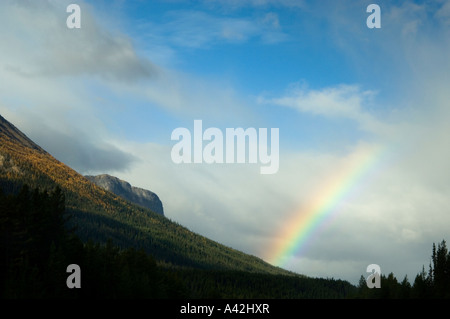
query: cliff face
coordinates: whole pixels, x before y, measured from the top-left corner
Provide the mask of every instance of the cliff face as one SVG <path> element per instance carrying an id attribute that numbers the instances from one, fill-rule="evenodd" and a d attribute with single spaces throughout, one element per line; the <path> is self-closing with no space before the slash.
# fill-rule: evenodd
<path id="1" fill-rule="evenodd" d="M 132 186 L 127 182 L 115 177 L 105 174 L 94 176 L 85 176 L 88 180 L 94 183 L 98 186 L 119 196 L 133 203 L 138 205 L 149 209 L 159 214 L 164 215 L 162 203 L 159 198 L 156 194 L 148 190 Z"/>

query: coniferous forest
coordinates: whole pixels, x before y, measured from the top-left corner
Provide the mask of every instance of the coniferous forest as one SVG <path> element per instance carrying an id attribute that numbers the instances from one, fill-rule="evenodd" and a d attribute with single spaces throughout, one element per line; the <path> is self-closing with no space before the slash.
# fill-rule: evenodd
<path id="1" fill-rule="evenodd" d="M 210 269 L 201 269 L 193 267 L 175 267 L 161 264 L 144 250 L 132 248 L 120 248 L 109 241 L 104 244 L 80 241 L 73 228 L 68 227 L 71 216 L 65 209 L 65 196 L 59 187 L 50 192 L 31 189 L 25 185 L 17 194 L 6 194 L 0 190 L 0 295 L 2 299 L 39 298 L 88 299 L 97 298 L 155 298 L 159 299 L 202 298 L 245 298 L 308 299 L 376 298 L 389 299 L 430 298 L 450 298 L 450 254 L 444 241 L 432 246 L 431 261 L 428 272 L 422 269 L 411 284 L 406 277 L 399 282 L 392 273 L 387 276 L 381 275 L 381 289 L 368 289 L 365 278 L 361 277 L 360 284 L 356 287 L 345 281 L 332 279 L 312 278 L 274 274 L 253 273 L 241 271 Z M 66 280 L 69 275 L 66 268 L 70 264 L 78 264 L 82 270 L 81 289 L 69 289 Z"/>

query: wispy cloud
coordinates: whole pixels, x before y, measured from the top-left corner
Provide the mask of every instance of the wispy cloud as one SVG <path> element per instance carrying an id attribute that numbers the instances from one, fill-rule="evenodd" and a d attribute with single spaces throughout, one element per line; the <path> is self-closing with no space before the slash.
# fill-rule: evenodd
<path id="1" fill-rule="evenodd" d="M 305 6 L 306 1 L 302 0 L 204 0 L 205 3 L 211 5 L 219 5 L 226 8 L 235 9 L 246 7 L 260 8 L 275 7 L 301 8 Z"/>
<path id="2" fill-rule="evenodd" d="M 215 45 L 226 43 L 229 44 L 241 44 L 255 39 L 267 44 L 274 44 L 288 40 L 287 34 L 282 31 L 277 13 L 269 12 L 257 17 L 237 17 L 221 15 L 215 15 L 202 11 L 187 11 L 179 10 L 167 13 L 164 17 L 164 22 L 158 24 L 147 22 L 140 24 L 145 37 L 152 40 L 158 42 L 184 48 L 209 48 Z"/>
<path id="3" fill-rule="evenodd" d="M 298 111 L 305 112 L 331 117 L 345 117 L 354 119 L 358 119 L 363 115 L 362 102 L 374 94 L 370 91 L 360 92 L 357 86 L 345 85 L 341 85 L 336 87 L 327 88 L 320 90 L 309 90 L 306 88 L 297 88 L 290 91 L 287 96 L 272 99 L 268 101 L 278 105 L 290 107 L 297 109 Z"/>
<path id="4" fill-rule="evenodd" d="M 348 119 L 353 121 L 358 125 L 360 129 L 369 132 L 376 132 L 380 133 L 388 129 L 388 125 L 379 120 L 377 115 L 367 111 L 374 108 L 376 93 L 370 90 L 362 91 L 358 85 L 340 85 L 319 89 L 311 89 L 304 85 L 296 85 L 291 86 L 283 96 L 268 98 L 261 95 L 258 99 L 259 103 L 268 104 L 292 108 L 302 113 L 307 113 L 335 119 Z"/>

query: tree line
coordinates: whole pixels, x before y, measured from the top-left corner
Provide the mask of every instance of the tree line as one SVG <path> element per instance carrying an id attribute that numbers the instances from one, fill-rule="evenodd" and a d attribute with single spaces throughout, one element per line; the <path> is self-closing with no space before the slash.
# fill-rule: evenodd
<path id="1" fill-rule="evenodd" d="M 380 289 L 373 288 L 369 289 L 366 284 L 366 280 L 362 275 L 359 281 L 356 298 L 383 299 L 450 299 L 450 253 L 447 248 L 446 241 L 442 240 L 437 246 L 434 242 L 432 246 L 431 260 L 429 266 L 428 272 L 425 271 L 425 267 L 417 274 L 411 285 L 406 275 L 400 282 L 392 272 L 386 276 L 381 274 L 380 278 Z"/>
<path id="2" fill-rule="evenodd" d="M 18 194 L 5 194 L 0 190 L 0 295 L 1 299 L 43 298 L 168 298 L 185 296 L 183 286 L 169 273 L 161 271 L 152 257 L 143 251 L 132 248 L 120 249 L 110 241 L 103 245 L 91 242 L 83 243 L 74 232 L 74 229 L 67 229 L 68 215 L 65 211 L 65 197 L 61 189 L 57 188 L 53 192 L 41 191 L 24 186 Z M 82 273 L 82 289 L 69 289 L 66 284 L 66 280 L 69 275 L 66 271 L 68 265 L 74 263 L 80 266 Z"/>
<path id="3" fill-rule="evenodd" d="M 143 249 L 118 247 L 111 239 L 102 244 L 90 240 L 82 241 L 70 225 L 71 210 L 66 210 L 64 193 L 57 187 L 50 192 L 32 189 L 25 185 L 20 191 L 14 194 L 2 192 L 0 187 L 0 297 L 13 299 L 24 298 L 74 298 L 81 299 L 104 298 L 153 298 L 157 299 L 208 298 L 250 299 L 257 298 L 297 299 L 314 298 L 328 299 L 351 298 L 450 298 L 450 256 L 444 240 L 437 245 L 433 244 L 431 259 L 428 272 L 423 268 L 411 285 L 406 277 L 399 282 L 392 273 L 386 276 L 381 275 L 381 289 L 369 289 L 363 276 L 358 286 L 354 286 L 342 280 L 250 272 L 175 264 L 166 261 L 162 263 Z M 66 269 L 69 264 L 78 264 L 81 269 L 81 289 L 69 289 L 66 284 L 66 280 L 69 275 Z"/>

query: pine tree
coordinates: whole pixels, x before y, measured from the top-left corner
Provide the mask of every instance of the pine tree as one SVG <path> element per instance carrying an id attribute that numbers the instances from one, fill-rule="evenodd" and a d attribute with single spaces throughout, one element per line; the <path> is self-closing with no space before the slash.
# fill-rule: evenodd
<path id="1" fill-rule="evenodd" d="M 411 294 L 411 284 L 409 283 L 407 275 L 406 274 L 400 285 L 399 298 L 403 299 L 407 299 L 410 298 Z"/>
<path id="2" fill-rule="evenodd" d="M 435 296 L 439 298 L 446 298 L 450 297 L 450 275 L 448 269 L 449 258 L 449 254 L 447 249 L 445 240 L 441 240 L 443 241 L 438 245 L 437 251 L 433 251 L 433 283 Z"/>
<path id="3" fill-rule="evenodd" d="M 423 265 L 422 271 L 418 274 L 417 274 L 415 279 L 414 282 L 412 292 L 412 297 L 418 299 L 430 298 L 431 297 L 430 292 L 430 284 L 429 275 L 428 277 L 426 273 Z"/>

